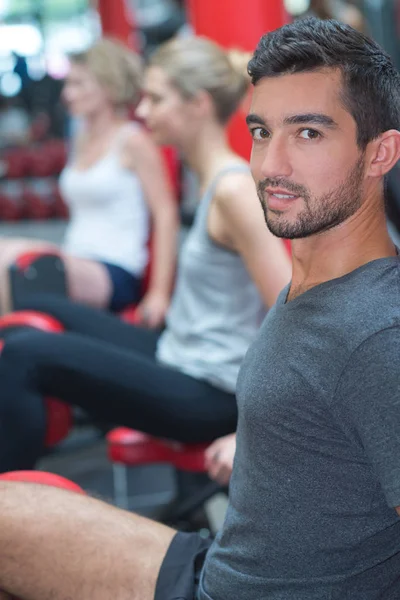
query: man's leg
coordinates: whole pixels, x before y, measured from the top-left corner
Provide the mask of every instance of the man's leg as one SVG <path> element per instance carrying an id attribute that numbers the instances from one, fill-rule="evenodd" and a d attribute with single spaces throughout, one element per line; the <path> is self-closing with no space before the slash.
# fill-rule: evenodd
<path id="1" fill-rule="evenodd" d="M 7 594 L 32 600 L 153 600 L 159 570 L 175 532 L 168 527 L 115 508 L 97 500 L 62 490 L 45 486 L 11 482 L 0 482 L 0 590 L 4 590 L 5 595 L 0 592 L 0 600 L 8 600 Z"/>

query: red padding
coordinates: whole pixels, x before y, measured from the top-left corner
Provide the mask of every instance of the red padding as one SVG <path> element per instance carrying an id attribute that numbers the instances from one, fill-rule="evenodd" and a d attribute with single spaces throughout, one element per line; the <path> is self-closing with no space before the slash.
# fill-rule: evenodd
<path id="1" fill-rule="evenodd" d="M 166 440 L 161 440 L 137 431 L 122 427 L 113 430 L 107 435 L 108 453 L 109 458 L 112 462 L 119 463 L 129 466 L 136 466 L 155 463 L 167 463 L 172 465 L 179 469 L 192 472 L 205 472 L 205 451 L 209 444 L 184 444 L 177 442 Z"/>
<path id="2" fill-rule="evenodd" d="M 50 256 L 61 257 L 61 254 L 55 251 L 48 251 L 42 250 L 44 251 L 35 251 L 27 252 L 22 254 L 16 258 L 15 264 L 18 269 L 24 270 L 28 268 L 34 261 L 38 259 L 46 256 Z"/>
<path id="3" fill-rule="evenodd" d="M 59 475 L 51 473 L 38 471 L 14 471 L 0 474 L 0 480 L 14 481 L 18 481 L 32 483 L 36 483 L 69 490 L 82 494 L 86 494 L 84 491 L 79 485 Z"/>
<path id="4" fill-rule="evenodd" d="M 22 311 L 17 311 L 0 317 L 0 330 L 7 328 L 22 326 L 31 327 L 42 331 L 56 333 L 60 333 L 65 331 L 65 329 L 61 322 L 49 315 L 36 311 L 24 310 Z"/>
<path id="5" fill-rule="evenodd" d="M 71 406 L 55 398 L 45 398 L 46 406 L 47 426 L 46 430 L 45 447 L 53 447 L 67 437 L 73 425 L 73 415 Z"/>
<path id="6" fill-rule="evenodd" d="M 121 311 L 119 314 L 120 317 L 123 321 L 132 325 L 139 325 L 140 323 L 140 317 L 137 305 L 131 305 Z"/>

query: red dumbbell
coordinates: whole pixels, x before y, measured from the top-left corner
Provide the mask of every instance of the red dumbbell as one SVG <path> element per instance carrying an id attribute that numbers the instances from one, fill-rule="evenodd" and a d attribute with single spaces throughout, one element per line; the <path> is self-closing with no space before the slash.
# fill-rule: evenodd
<path id="1" fill-rule="evenodd" d="M 53 139 L 46 142 L 45 145 L 46 152 L 51 155 L 53 163 L 52 175 L 58 175 L 63 169 L 67 161 L 67 149 L 66 145 L 64 141 L 60 139 Z"/>
<path id="2" fill-rule="evenodd" d="M 54 180 L 50 178 L 33 178 L 25 185 L 24 194 L 24 200 L 26 213 L 29 218 L 39 220 L 47 219 L 52 217 L 54 212 L 55 189 Z"/>
<path id="3" fill-rule="evenodd" d="M 23 181 L 21 180 L 6 180 L 0 184 L 0 219 L 4 221 L 17 221 L 25 216 L 24 192 Z"/>
<path id="4" fill-rule="evenodd" d="M 30 152 L 29 163 L 29 171 L 31 176 L 35 178 L 41 178 L 50 176 L 54 174 L 54 159 L 48 148 L 47 150 L 46 144 L 44 144 L 33 147 Z"/>
<path id="5" fill-rule="evenodd" d="M 69 219 L 69 211 L 68 207 L 65 203 L 61 194 L 58 184 L 56 182 L 55 186 L 54 199 L 54 217 L 62 219 Z"/>
<path id="6" fill-rule="evenodd" d="M 29 151 L 24 148 L 19 148 L 6 151 L 1 159 L 0 170 L 1 176 L 10 179 L 18 179 L 26 176 L 29 169 Z"/>

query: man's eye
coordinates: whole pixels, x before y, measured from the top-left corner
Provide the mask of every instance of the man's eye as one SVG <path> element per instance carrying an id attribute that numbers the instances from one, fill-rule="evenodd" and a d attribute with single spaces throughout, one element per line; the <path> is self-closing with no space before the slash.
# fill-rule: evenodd
<path id="1" fill-rule="evenodd" d="M 316 139 L 322 135 L 317 131 L 316 130 L 307 128 L 300 131 L 300 137 L 304 139 L 311 140 Z"/>
<path id="2" fill-rule="evenodd" d="M 257 127 L 252 129 L 251 130 L 251 134 L 253 139 L 256 140 L 263 140 L 268 138 L 269 136 L 269 132 L 265 129 L 261 127 Z"/>

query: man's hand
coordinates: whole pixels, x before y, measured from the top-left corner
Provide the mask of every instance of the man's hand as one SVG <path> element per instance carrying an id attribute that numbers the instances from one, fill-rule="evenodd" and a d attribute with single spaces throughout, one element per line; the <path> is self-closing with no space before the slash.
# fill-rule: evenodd
<path id="1" fill-rule="evenodd" d="M 209 476 L 223 486 L 228 485 L 232 473 L 234 457 L 236 448 L 236 434 L 232 434 L 220 438 L 213 442 L 206 452 L 206 465 Z"/>

